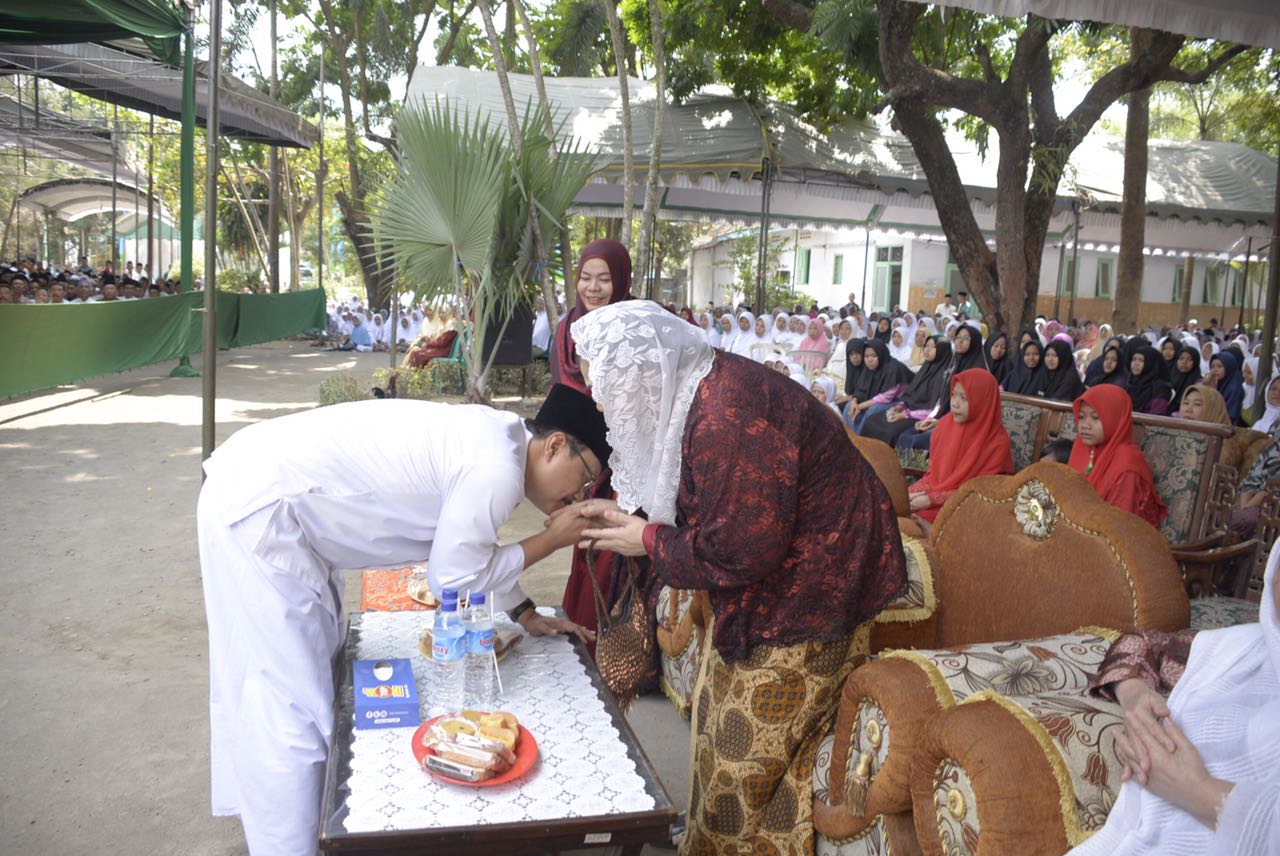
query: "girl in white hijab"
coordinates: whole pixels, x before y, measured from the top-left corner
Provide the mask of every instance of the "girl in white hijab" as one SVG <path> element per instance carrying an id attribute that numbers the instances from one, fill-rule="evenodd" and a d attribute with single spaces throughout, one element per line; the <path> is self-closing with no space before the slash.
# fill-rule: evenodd
<path id="1" fill-rule="evenodd" d="M 906 336 L 907 324 L 899 319 L 894 321 L 889 344 L 890 353 L 892 357 L 905 365 L 910 362 L 913 345 L 913 341 Z"/>
<path id="2" fill-rule="evenodd" d="M 769 324 L 768 315 L 762 315 L 754 319 L 751 330 L 741 338 L 748 342 L 745 356 L 762 363 L 766 358 L 772 355 L 773 336 Z"/>
<path id="3" fill-rule="evenodd" d="M 1280 381 L 1280 375 L 1273 375 L 1266 387 L 1265 411 L 1262 417 L 1251 426 L 1253 430 L 1262 433 L 1269 433 L 1280 419 L 1280 389 L 1276 389 Z"/>
<path id="4" fill-rule="evenodd" d="M 783 311 L 779 311 L 773 314 L 772 323 L 771 334 L 775 343 L 790 348 L 791 346 L 791 340 L 789 326 L 790 315 Z"/>
<path id="5" fill-rule="evenodd" d="M 1200 632 L 1194 636 L 1185 670 L 1165 702 L 1155 690 L 1128 689 L 1125 730 L 1116 737 L 1116 750 L 1126 765 L 1121 790 L 1104 826 L 1068 856 L 1201 856 L 1205 854 L 1280 854 L 1280 591 L 1276 588 L 1280 551 L 1279 543 L 1271 551 L 1265 574 L 1259 622 Z"/>
<path id="6" fill-rule="evenodd" d="M 721 336 L 712 313 L 704 311 L 699 316 L 699 323 L 701 328 L 706 336 L 708 342 L 713 348 L 720 347 Z"/>
<path id="7" fill-rule="evenodd" d="M 736 335 L 732 347 L 728 349 L 735 354 L 749 358 L 753 355 L 751 349 L 755 342 L 756 338 L 754 333 L 755 317 L 751 311 L 742 310 L 737 315 Z"/>
<path id="8" fill-rule="evenodd" d="M 838 415 L 839 410 L 835 403 L 836 393 L 835 381 L 829 376 L 820 373 L 815 377 L 811 386 L 811 391 L 818 400 L 823 402 L 834 412 Z"/>
<path id="9" fill-rule="evenodd" d="M 1253 407 L 1256 393 L 1256 382 L 1259 363 L 1259 357 L 1247 357 L 1244 362 L 1241 373 L 1244 386 L 1244 395 L 1242 409 L 1247 411 Z M 1249 352 L 1246 347 L 1242 347 L 1244 354 Z"/>
<path id="10" fill-rule="evenodd" d="M 737 337 L 739 332 L 736 324 L 733 315 L 729 313 L 725 313 L 720 318 L 720 349 L 731 352 L 733 344 Z"/>

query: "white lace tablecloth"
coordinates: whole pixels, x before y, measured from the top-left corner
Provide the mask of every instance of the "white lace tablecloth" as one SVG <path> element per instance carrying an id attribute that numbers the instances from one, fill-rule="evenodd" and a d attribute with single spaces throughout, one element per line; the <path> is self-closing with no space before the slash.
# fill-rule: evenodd
<path id="1" fill-rule="evenodd" d="M 353 731 L 345 829 L 349 832 L 405 830 L 586 817 L 655 809 L 656 803 L 575 650 L 564 637 L 529 637 L 499 664 L 504 692 L 499 706 L 514 713 L 537 741 L 540 759 L 531 773 L 512 783 L 488 787 L 467 787 L 438 781 L 419 767 L 411 748 L 412 728 Z M 363 614 L 357 653 L 358 659 L 410 658 L 426 718 L 429 661 L 416 651 L 419 632 L 431 619 L 431 613 L 373 612 Z"/>

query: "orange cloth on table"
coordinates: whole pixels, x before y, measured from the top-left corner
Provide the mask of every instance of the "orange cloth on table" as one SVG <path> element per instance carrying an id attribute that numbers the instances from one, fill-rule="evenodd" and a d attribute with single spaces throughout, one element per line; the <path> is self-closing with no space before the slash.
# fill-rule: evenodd
<path id="1" fill-rule="evenodd" d="M 367 569 L 361 573 L 361 596 L 360 607 L 361 611 L 423 611 L 430 608 L 410 598 L 407 592 L 407 581 L 414 572 L 412 567 L 394 569 Z"/>
<path id="2" fill-rule="evenodd" d="M 1132 441 L 1132 402 L 1123 388 L 1104 383 L 1089 389 L 1073 403 L 1073 412 L 1078 426 L 1081 406 L 1086 403 L 1097 412 L 1103 427 L 1104 438 L 1101 445 L 1089 448 L 1077 434 L 1068 464 L 1083 474 L 1103 499 L 1113 506 L 1131 512 L 1157 527 L 1167 514 L 1167 508 L 1156 491 L 1151 471 L 1140 448 Z"/>
<path id="3" fill-rule="evenodd" d="M 929 467 L 925 475 L 911 486 L 910 493 L 928 493 L 932 506 L 914 513 L 932 523 L 946 500 L 970 479 L 985 475 L 1010 474 L 1014 472 L 1010 438 L 1003 424 L 999 385 L 994 375 L 985 369 L 969 369 L 953 376 L 950 381 L 950 392 L 959 384 L 963 389 L 969 401 L 968 419 L 959 424 L 950 412 L 943 416 L 935 427 L 930 445 Z"/>

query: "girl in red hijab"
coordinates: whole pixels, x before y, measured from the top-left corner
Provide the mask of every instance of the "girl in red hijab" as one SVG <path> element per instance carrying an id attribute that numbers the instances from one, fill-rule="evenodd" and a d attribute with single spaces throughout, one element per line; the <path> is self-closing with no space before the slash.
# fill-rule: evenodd
<path id="1" fill-rule="evenodd" d="M 577 298 L 573 307 L 556 329 L 555 340 L 550 356 L 550 368 L 553 383 L 565 384 L 585 394 L 589 394 L 580 370 L 570 328 L 573 322 L 594 309 L 631 298 L 630 292 L 632 264 L 628 249 L 618 241 L 601 239 L 592 242 L 582 249 L 578 260 L 576 282 Z"/>
<path id="2" fill-rule="evenodd" d="M 1078 433 L 1073 445 L 1069 461 L 1071 467 L 1082 473 L 1103 499 L 1110 504 L 1141 517 L 1155 527 L 1167 515 L 1167 509 L 1155 489 L 1151 471 L 1140 449 L 1132 440 L 1132 400 L 1123 388 L 1108 384 L 1101 384 L 1088 390 L 1074 402 L 1073 410 Z"/>
<path id="3" fill-rule="evenodd" d="M 550 357 L 550 366 L 553 383 L 562 383 L 589 395 L 581 370 L 570 328 L 574 321 L 597 308 L 632 298 L 630 291 L 632 264 L 628 249 L 618 241 L 601 239 L 592 242 L 582 249 L 578 260 L 576 281 L 577 299 L 573 308 L 557 327 Z M 594 631 L 598 626 L 590 574 L 594 574 L 603 592 L 610 592 L 614 553 L 599 551 L 593 566 L 584 550 L 575 546 L 562 604 L 565 613 L 574 621 Z M 612 472 L 606 466 L 590 492 L 590 498 L 614 499 L 610 477 Z"/>
<path id="4" fill-rule="evenodd" d="M 931 441 L 928 473 L 909 488 L 910 506 L 914 516 L 931 525 L 947 499 L 973 477 L 1014 473 L 1010 438 L 1003 424 L 999 386 L 995 376 L 985 369 L 977 368 L 956 373 L 950 380 L 950 411 L 937 422 Z"/>

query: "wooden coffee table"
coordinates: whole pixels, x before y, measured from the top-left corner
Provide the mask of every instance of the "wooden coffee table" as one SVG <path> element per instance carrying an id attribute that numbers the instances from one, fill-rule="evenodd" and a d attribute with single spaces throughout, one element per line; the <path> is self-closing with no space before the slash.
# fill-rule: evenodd
<path id="1" fill-rule="evenodd" d="M 418 768 L 410 745 L 414 729 L 354 730 L 351 662 L 357 659 L 398 657 L 412 660 L 425 717 L 429 703 L 428 662 L 416 651 L 417 632 L 431 620 L 431 615 L 412 611 L 353 614 L 337 673 L 338 693 L 333 747 L 329 758 L 321 815 L 320 848 L 328 853 L 445 854 L 533 854 L 592 847 L 620 848 L 623 854 L 638 854 L 643 844 L 667 841 L 677 811 L 581 642 L 571 637 L 526 637 L 500 666 L 504 690 L 502 707 L 515 713 L 538 742 L 539 758 L 533 770 L 518 781 L 492 787 L 467 787 L 441 782 Z"/>

